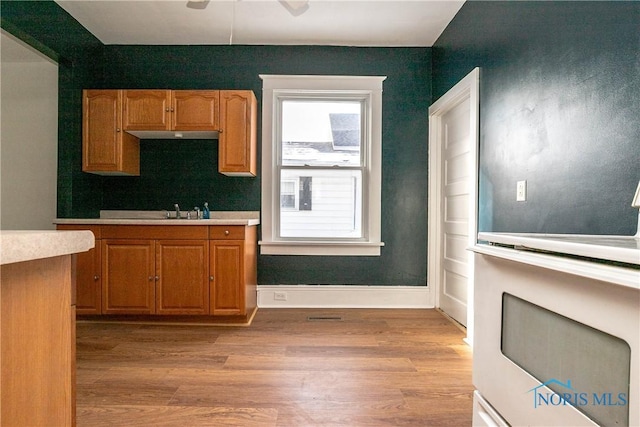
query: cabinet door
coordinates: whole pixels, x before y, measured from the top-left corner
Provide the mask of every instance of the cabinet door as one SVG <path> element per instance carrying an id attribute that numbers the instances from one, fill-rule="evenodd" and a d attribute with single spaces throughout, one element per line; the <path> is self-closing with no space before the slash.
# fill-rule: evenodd
<path id="1" fill-rule="evenodd" d="M 139 175 L 139 139 L 123 131 L 122 124 L 122 90 L 83 90 L 83 172 L 103 174 Z"/>
<path id="2" fill-rule="evenodd" d="M 121 92 L 117 90 L 84 90 L 83 95 L 83 171 L 96 171 L 117 170 L 119 165 L 119 134 L 121 130 Z"/>
<path id="3" fill-rule="evenodd" d="M 171 130 L 171 90 L 123 90 L 123 126 L 124 130 Z"/>
<path id="4" fill-rule="evenodd" d="M 212 131 L 219 130 L 219 91 L 215 90 L 208 91 L 202 90 L 177 90 L 172 92 L 172 105 L 173 109 L 172 120 L 172 129 L 180 131 Z"/>
<path id="5" fill-rule="evenodd" d="M 102 239 L 103 307 L 103 314 L 153 314 L 155 310 L 155 285 L 154 240 L 122 240 Z"/>
<path id="6" fill-rule="evenodd" d="M 84 314 L 97 315 L 101 314 L 102 287 L 101 282 L 101 251 L 100 240 L 96 240 L 94 248 L 86 252 L 81 252 L 76 255 L 76 309 L 78 314 Z"/>
<path id="7" fill-rule="evenodd" d="M 244 246 L 243 241 L 210 241 L 210 306 L 212 315 L 245 315 L 243 275 L 244 269 Z"/>
<path id="8" fill-rule="evenodd" d="M 257 101 L 252 91 L 242 90 L 237 91 L 223 90 L 220 94 L 220 124 L 219 147 L 219 172 L 227 175 L 248 176 L 256 176 L 256 149 Z"/>
<path id="9" fill-rule="evenodd" d="M 199 241 L 189 240 L 162 240 L 156 242 L 156 275 L 158 279 L 156 283 L 156 314 L 209 314 L 208 241 L 204 240 Z"/>

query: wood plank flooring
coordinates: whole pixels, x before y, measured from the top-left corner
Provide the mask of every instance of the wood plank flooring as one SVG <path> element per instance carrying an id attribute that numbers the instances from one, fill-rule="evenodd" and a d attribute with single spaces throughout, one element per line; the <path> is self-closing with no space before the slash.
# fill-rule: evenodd
<path id="1" fill-rule="evenodd" d="M 260 309 L 249 327 L 79 323 L 77 327 L 77 423 L 78 427 L 120 426 L 471 426 L 472 397 L 470 348 L 462 341 L 465 333 L 435 310 L 378 310 Z M 328 317 L 339 316 L 342 320 L 307 320 L 311 316 Z"/>

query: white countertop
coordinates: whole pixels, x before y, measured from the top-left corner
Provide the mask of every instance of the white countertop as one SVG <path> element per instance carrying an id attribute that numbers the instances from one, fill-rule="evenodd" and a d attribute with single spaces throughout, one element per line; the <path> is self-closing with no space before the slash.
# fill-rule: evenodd
<path id="1" fill-rule="evenodd" d="M 553 252 L 560 255 L 564 254 L 584 257 L 607 261 L 620 262 L 629 264 L 640 265 L 640 240 L 632 236 L 579 235 L 563 234 L 510 233 L 496 233 L 480 232 L 478 236 L 478 240 L 507 245 L 512 245 L 519 249 L 532 249 Z"/>
<path id="2" fill-rule="evenodd" d="M 478 234 L 479 243 L 470 249 L 479 254 L 492 256 L 597 280 L 640 290 L 640 254 L 640 241 L 631 236 L 608 236 L 564 235 L 521 233 L 483 233 Z M 488 244 L 482 242 L 490 242 L 497 245 Z"/>
<path id="3" fill-rule="evenodd" d="M 71 254 L 80 252 L 84 252 L 94 247 L 95 241 L 93 233 L 89 231 L 65 231 L 43 230 L 30 230 L 28 231 L 0 231 L 0 265 L 8 264 Z"/>
<path id="4" fill-rule="evenodd" d="M 182 226 L 205 225 L 232 225 L 255 226 L 260 224 L 259 216 L 259 212 L 255 211 L 217 211 L 211 212 L 211 219 L 175 219 L 175 212 L 169 211 L 174 216 L 171 220 L 165 218 L 166 211 L 106 211 L 104 210 L 100 212 L 100 218 L 68 219 L 55 219 L 54 224 L 81 225 L 173 225 Z M 187 212 L 182 210 L 182 215 L 186 216 Z"/>

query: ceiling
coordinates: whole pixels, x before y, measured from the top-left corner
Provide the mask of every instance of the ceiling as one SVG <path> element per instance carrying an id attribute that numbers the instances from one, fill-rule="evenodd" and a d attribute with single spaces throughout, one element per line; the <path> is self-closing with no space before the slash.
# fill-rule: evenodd
<path id="1" fill-rule="evenodd" d="M 457 0 L 308 0 L 212 0 L 201 3 L 189 2 L 191 6 L 207 6 L 203 9 L 187 8 L 187 0 L 55 0 L 60 5 L 104 44 L 149 45 L 222 45 L 233 44 L 256 45 L 319 45 L 395 47 L 402 46 L 432 46 L 444 29 L 453 18 L 465 1 Z"/>

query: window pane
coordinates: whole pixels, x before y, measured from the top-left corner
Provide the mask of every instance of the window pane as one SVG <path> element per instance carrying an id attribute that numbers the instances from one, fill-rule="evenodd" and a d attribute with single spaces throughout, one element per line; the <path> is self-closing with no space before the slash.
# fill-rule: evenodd
<path id="1" fill-rule="evenodd" d="M 299 209 L 308 211 L 312 210 L 312 176 L 306 176 L 300 177 L 299 192 Z"/>
<path id="2" fill-rule="evenodd" d="M 362 238 L 362 174 L 360 170 L 281 170 L 281 201 L 286 182 L 294 180 L 299 183 L 299 206 L 297 210 L 280 209 L 280 237 L 315 238 Z"/>
<path id="3" fill-rule="evenodd" d="M 333 166 L 359 166 L 361 162 L 361 113 L 362 105 L 361 101 L 291 100 L 282 100 L 282 124 L 281 128 L 282 136 L 282 166 L 296 165 Z"/>

